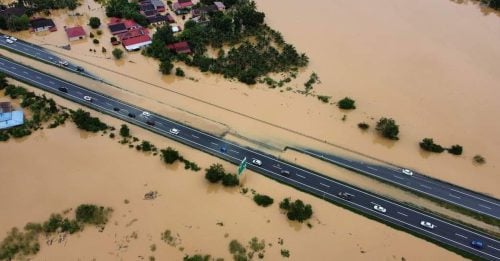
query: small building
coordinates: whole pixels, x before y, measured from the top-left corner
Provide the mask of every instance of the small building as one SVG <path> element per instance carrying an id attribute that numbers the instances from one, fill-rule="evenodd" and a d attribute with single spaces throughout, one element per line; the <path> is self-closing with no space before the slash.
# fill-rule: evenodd
<path id="1" fill-rule="evenodd" d="M 156 9 L 154 5 L 149 2 L 145 2 L 140 5 L 140 10 L 145 12 L 146 11 L 156 11 Z"/>
<path id="2" fill-rule="evenodd" d="M 158 15 L 158 12 L 155 10 L 150 10 L 146 11 L 141 11 L 142 14 L 147 18 L 154 17 Z M 149 22 L 149 19 L 148 20 Z"/>
<path id="3" fill-rule="evenodd" d="M 86 33 L 82 26 L 78 26 L 76 27 L 66 28 L 65 30 L 69 41 L 74 41 L 84 39 L 87 37 Z"/>
<path id="4" fill-rule="evenodd" d="M 109 24 L 108 27 L 112 35 L 116 35 L 118 34 L 127 32 L 127 29 L 124 23 L 120 22 L 121 23 Z"/>
<path id="5" fill-rule="evenodd" d="M 48 31 L 52 32 L 57 31 L 57 30 L 56 26 L 52 19 L 42 18 L 36 18 L 31 20 L 30 21 L 30 25 L 32 29 L 33 32 L 37 32 Z"/>
<path id="6" fill-rule="evenodd" d="M 180 32 L 182 30 L 180 26 L 176 24 L 171 24 L 170 27 L 171 27 L 171 31 L 174 33 Z"/>
<path id="7" fill-rule="evenodd" d="M 182 9 L 187 9 L 193 6 L 193 4 L 191 0 L 178 0 L 177 2 L 173 3 L 172 7 L 173 11 L 176 11 Z"/>
<path id="8" fill-rule="evenodd" d="M 151 0 L 151 3 L 154 5 L 157 12 L 164 12 L 166 10 L 165 7 L 164 3 L 162 1 L 158 0 Z"/>
<path id="9" fill-rule="evenodd" d="M 224 11 L 225 9 L 225 5 L 221 2 L 214 2 L 214 4 L 217 8 L 218 11 Z"/>
<path id="10" fill-rule="evenodd" d="M 214 5 L 207 5 L 209 6 L 204 6 L 197 8 L 193 8 L 191 12 L 192 16 L 192 17 L 196 17 L 200 16 L 205 15 L 211 12 L 215 12 L 218 11 L 217 7 Z"/>
<path id="11" fill-rule="evenodd" d="M 24 114 L 22 110 L 13 110 L 10 102 L 0 102 L 0 129 L 5 129 L 24 124 Z"/>
<path id="12" fill-rule="evenodd" d="M 164 15 L 157 14 L 156 16 L 148 17 L 147 18 L 148 22 L 151 24 L 159 25 L 164 24 L 168 22 L 169 22 L 167 16 L 162 16 Z"/>
<path id="13" fill-rule="evenodd" d="M 182 53 L 185 54 L 191 54 L 192 52 L 187 41 L 183 41 L 181 42 L 174 43 L 166 46 L 169 50 L 174 52 L 178 54 Z"/>
<path id="14" fill-rule="evenodd" d="M 149 35 L 141 35 L 137 36 L 124 39 L 122 39 L 122 44 L 124 48 L 128 51 L 132 51 L 140 49 L 152 43 L 152 41 Z"/>

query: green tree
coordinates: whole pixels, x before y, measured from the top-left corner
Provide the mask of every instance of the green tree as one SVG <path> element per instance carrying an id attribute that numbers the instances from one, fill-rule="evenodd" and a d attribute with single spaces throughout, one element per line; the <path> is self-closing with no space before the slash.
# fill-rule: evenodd
<path id="1" fill-rule="evenodd" d="M 383 117 L 377 122 L 376 129 L 383 137 L 394 140 L 398 140 L 399 128 L 399 127 L 392 118 L 387 118 Z"/>
<path id="2" fill-rule="evenodd" d="M 419 144 L 419 145 L 423 150 L 438 153 L 440 153 L 444 151 L 444 149 L 441 145 L 437 144 L 435 144 L 432 138 L 424 138 Z"/>
<path id="3" fill-rule="evenodd" d="M 94 224 L 98 225 L 101 224 L 105 224 L 107 221 L 107 217 L 109 213 L 110 210 L 103 207 L 99 207 L 95 205 L 87 204 L 83 204 L 78 206 L 75 212 L 76 214 L 76 220 L 83 223 Z"/>
<path id="4" fill-rule="evenodd" d="M 455 155 L 461 155 L 463 152 L 463 148 L 462 146 L 457 144 L 458 145 L 453 145 L 452 147 L 448 149 L 448 152 Z"/>
<path id="5" fill-rule="evenodd" d="M 170 74 L 172 69 L 173 69 L 174 65 L 172 63 L 169 59 L 163 59 L 160 61 L 159 70 L 162 74 L 166 75 Z"/>
<path id="6" fill-rule="evenodd" d="M 223 176 L 222 181 L 223 186 L 230 187 L 236 186 L 239 185 L 239 180 L 237 175 L 228 173 Z"/>
<path id="7" fill-rule="evenodd" d="M 164 149 L 160 151 L 161 153 L 161 157 L 165 163 L 170 164 L 172 164 L 180 158 L 180 155 L 178 151 L 170 147 L 167 147 L 167 149 Z"/>
<path id="8" fill-rule="evenodd" d="M 175 71 L 176 76 L 183 77 L 185 76 L 185 74 L 183 70 L 181 68 L 177 67 L 176 69 L 176 73 Z"/>
<path id="9" fill-rule="evenodd" d="M 100 19 L 97 17 L 90 17 L 89 22 L 89 24 L 88 24 L 91 28 L 96 29 L 100 27 L 101 23 Z"/>
<path id="10" fill-rule="evenodd" d="M 210 255 L 197 255 L 191 256 L 187 255 L 183 257 L 183 261 L 210 261 Z"/>
<path id="11" fill-rule="evenodd" d="M 358 123 L 358 127 L 363 130 L 367 130 L 370 126 L 366 123 L 364 122 L 360 122 L 362 123 Z"/>
<path id="12" fill-rule="evenodd" d="M 7 26 L 10 31 L 17 31 L 26 30 L 28 29 L 30 25 L 29 22 L 29 18 L 27 15 L 23 15 L 19 17 L 14 15 L 11 15 L 7 20 Z"/>
<path id="13" fill-rule="evenodd" d="M 93 117 L 91 117 L 89 112 L 86 112 L 81 109 L 76 110 L 78 111 L 73 111 L 71 115 L 72 120 L 74 121 L 78 128 L 88 131 L 92 132 L 96 132 L 105 130 L 109 127 L 107 125 L 99 120 L 99 118 Z"/>
<path id="14" fill-rule="evenodd" d="M 115 58 L 116 59 L 118 60 L 122 58 L 123 55 L 123 51 L 121 49 L 115 48 L 114 48 L 112 52 L 112 54 Z"/>
<path id="15" fill-rule="evenodd" d="M 130 130 L 126 124 L 122 124 L 120 130 L 120 136 L 124 137 L 125 138 L 131 137 L 130 136 Z"/>
<path id="16" fill-rule="evenodd" d="M 6 78 L 6 75 L 2 72 L 0 72 L 0 90 L 3 90 L 6 86 L 7 88 L 8 82 Z"/>
<path id="17" fill-rule="evenodd" d="M 258 194 L 254 195 L 253 199 L 256 204 L 260 206 L 266 207 L 272 204 L 273 204 L 274 201 L 273 198 L 270 197 L 266 195 L 265 195 Z"/>
<path id="18" fill-rule="evenodd" d="M 296 202 L 290 202 L 290 198 L 285 198 L 280 204 L 280 208 L 286 211 L 288 219 L 293 221 L 295 220 L 301 223 L 311 217 L 313 213 L 312 208 L 310 204 L 305 204 L 300 200 L 298 199 L 294 201 Z"/>
<path id="19" fill-rule="evenodd" d="M 212 183 L 216 183 L 220 181 L 225 176 L 225 172 L 224 168 L 221 164 L 217 163 L 219 164 L 213 164 L 207 169 L 206 170 L 205 178 Z"/>
<path id="20" fill-rule="evenodd" d="M 341 109 L 354 109 L 356 108 L 354 100 L 348 97 L 346 97 L 338 101 L 338 107 Z"/>

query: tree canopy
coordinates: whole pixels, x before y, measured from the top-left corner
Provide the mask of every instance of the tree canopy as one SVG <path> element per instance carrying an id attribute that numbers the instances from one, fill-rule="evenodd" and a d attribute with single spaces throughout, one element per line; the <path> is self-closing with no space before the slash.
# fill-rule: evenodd
<path id="1" fill-rule="evenodd" d="M 288 219 L 293 221 L 295 220 L 301 223 L 306 220 L 310 218 L 313 214 L 312 207 L 310 204 L 305 204 L 300 200 L 298 199 L 293 202 L 290 201 L 290 198 L 285 198 L 280 204 L 280 209 L 281 209 L 285 210 L 287 215 Z"/>
<path id="2" fill-rule="evenodd" d="M 398 140 L 399 128 L 399 127 L 392 118 L 387 118 L 383 117 L 377 122 L 376 129 L 383 137 L 394 140 Z"/>

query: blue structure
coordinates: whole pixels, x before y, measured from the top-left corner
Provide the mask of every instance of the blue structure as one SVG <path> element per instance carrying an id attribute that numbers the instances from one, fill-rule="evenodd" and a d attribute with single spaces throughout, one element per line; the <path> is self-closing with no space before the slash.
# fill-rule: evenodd
<path id="1" fill-rule="evenodd" d="M 22 110 L 18 111 L 13 111 L 10 105 L 10 103 L 6 102 L 1 102 L 0 105 L 0 130 L 5 129 L 24 124 L 24 114 Z"/>

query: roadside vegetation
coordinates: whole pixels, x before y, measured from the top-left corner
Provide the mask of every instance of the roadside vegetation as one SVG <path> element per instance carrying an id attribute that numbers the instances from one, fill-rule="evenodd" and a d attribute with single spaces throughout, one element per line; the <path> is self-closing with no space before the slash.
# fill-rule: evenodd
<path id="1" fill-rule="evenodd" d="M 266 207 L 274 203 L 274 199 L 266 195 L 256 194 L 255 194 L 253 198 L 254 202 L 258 205 L 261 206 Z"/>
<path id="2" fill-rule="evenodd" d="M 377 122 L 376 126 L 376 130 L 384 137 L 393 140 L 397 140 L 400 138 L 398 137 L 399 131 L 399 125 L 396 124 L 395 120 L 391 119 L 393 118 L 387 118 L 383 117 Z"/>
<path id="3" fill-rule="evenodd" d="M 252 237 L 248 242 L 246 246 L 245 246 L 236 239 L 231 240 L 228 247 L 230 252 L 233 257 L 233 260 L 240 261 L 244 261 L 251 260 L 255 257 L 258 257 L 258 259 L 264 259 L 266 244 L 265 240 L 257 238 L 258 237 Z"/>
<path id="4" fill-rule="evenodd" d="M 47 221 L 40 223 L 27 223 L 23 230 L 16 227 L 12 228 L 0 244 L 0 260 L 25 259 L 38 253 L 41 247 L 39 241 L 42 235 L 49 236 L 56 233 L 64 233 L 73 234 L 83 230 L 86 225 L 94 225 L 105 226 L 112 211 L 112 209 L 94 205 L 83 204 L 77 207 L 75 213 L 75 218 L 71 219 L 60 214 L 52 214 Z"/>
<path id="5" fill-rule="evenodd" d="M 223 186 L 230 187 L 238 186 L 239 185 L 239 181 L 238 177 L 234 174 L 228 173 L 226 173 L 224 168 L 222 164 L 216 163 L 218 164 L 212 164 L 207 170 L 206 168 L 205 178 L 211 183 L 217 183 L 221 181 L 222 181 Z"/>
<path id="6" fill-rule="evenodd" d="M 434 143 L 434 140 L 431 138 L 424 138 L 419 144 L 422 150 L 429 151 L 429 152 L 440 153 L 446 150 L 451 154 L 456 155 L 461 155 L 463 151 L 463 147 L 462 146 L 457 144 L 453 145 L 449 148 L 445 148 L 438 144 Z"/>
<path id="7" fill-rule="evenodd" d="M 172 62 L 177 61 L 183 62 L 187 65 L 199 68 L 203 72 L 209 72 L 222 75 L 226 78 L 236 79 L 247 84 L 254 84 L 260 79 L 271 73 L 284 73 L 298 70 L 308 64 L 308 56 L 298 53 L 294 46 L 285 42 L 281 34 L 267 26 L 264 22 L 265 14 L 257 11 L 255 2 L 248 0 L 225 2 L 226 12 L 217 11 L 209 13 L 208 23 L 203 24 L 197 23 L 191 20 L 186 22 L 184 30 L 174 37 L 169 26 L 160 27 L 153 36 L 153 43 L 143 51 L 144 55 L 160 59 L 160 70 L 164 73 L 169 73 L 173 67 Z M 180 41 L 187 41 L 193 51 L 192 55 L 177 54 L 168 50 L 165 46 Z M 211 57 L 207 52 L 210 47 L 217 53 L 217 57 Z M 200 5 L 211 4 L 210 1 L 203 1 Z M 125 0 L 112 0 L 109 2 L 123 1 Z"/>
<path id="8" fill-rule="evenodd" d="M 280 209 L 284 210 L 289 220 L 293 221 L 297 221 L 301 223 L 310 218 L 313 214 L 312 207 L 310 204 L 304 204 L 304 202 L 299 199 L 298 199 L 293 202 L 288 198 L 286 198 L 282 200 L 279 205 Z"/>
<path id="9" fill-rule="evenodd" d="M 349 110 L 356 109 L 355 102 L 356 101 L 348 97 L 342 98 L 344 99 L 339 100 L 337 104 L 340 109 Z"/>

